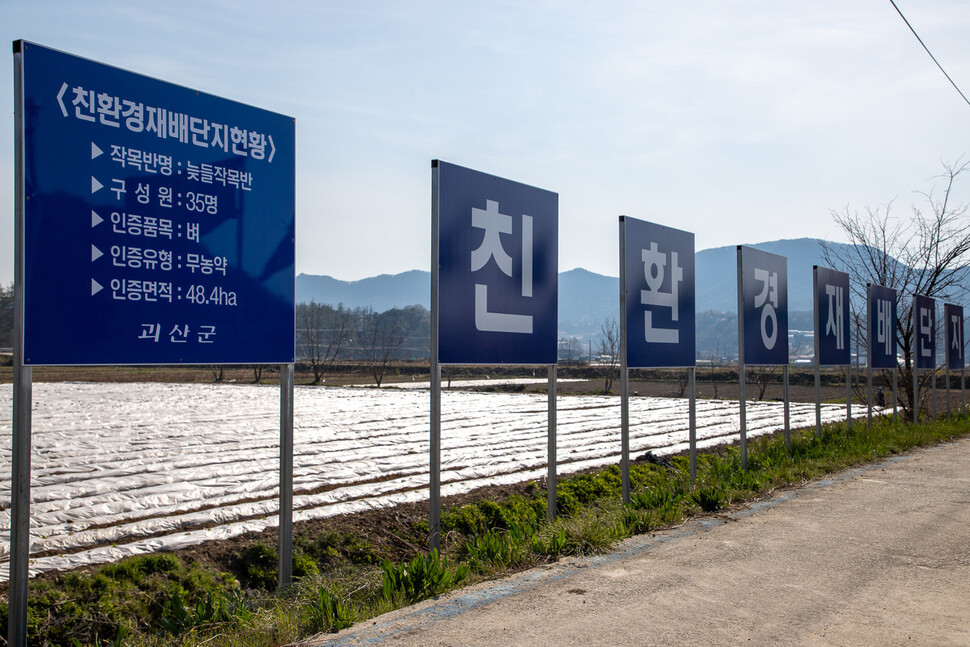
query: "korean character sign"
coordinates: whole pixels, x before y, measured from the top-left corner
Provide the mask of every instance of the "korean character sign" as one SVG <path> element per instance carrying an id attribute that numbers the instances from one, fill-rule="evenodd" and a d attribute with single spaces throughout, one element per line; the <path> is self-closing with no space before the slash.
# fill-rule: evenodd
<path id="1" fill-rule="evenodd" d="M 625 309 L 627 368 L 670 367 L 693 367 L 696 361 L 694 242 L 694 234 L 637 219 L 620 216 L 620 236 L 625 265 L 622 269 Z"/>
<path id="2" fill-rule="evenodd" d="M 921 295 L 914 295 L 913 308 L 914 342 L 916 355 L 916 369 L 936 369 L 936 338 L 935 299 Z"/>
<path id="3" fill-rule="evenodd" d="M 558 194 L 436 160 L 432 164 L 435 193 L 433 197 L 437 241 L 438 273 L 438 355 L 440 364 L 499 364 L 552 365 L 557 363 L 558 303 Z"/>
<path id="4" fill-rule="evenodd" d="M 743 345 L 742 361 L 747 364 L 758 365 L 787 365 L 789 360 L 788 330 L 787 261 L 785 257 L 744 246 L 738 246 L 738 267 L 739 299 L 742 305 L 739 312 L 739 323 Z"/>
<path id="5" fill-rule="evenodd" d="M 965 350 L 963 307 L 952 304 L 945 304 L 944 309 L 946 354 L 947 352 L 947 367 L 951 370 L 961 371 L 965 368 L 964 348 Z"/>
<path id="6" fill-rule="evenodd" d="M 869 318 L 868 333 L 868 347 L 869 367 L 877 369 L 895 369 L 897 365 L 897 343 L 896 339 L 897 319 L 897 292 L 893 289 L 879 285 L 869 284 L 867 289 Z"/>
<path id="7" fill-rule="evenodd" d="M 815 299 L 815 332 L 817 359 L 819 366 L 843 366 L 851 363 L 850 344 L 850 327 L 849 274 L 822 267 L 813 267 Z"/>

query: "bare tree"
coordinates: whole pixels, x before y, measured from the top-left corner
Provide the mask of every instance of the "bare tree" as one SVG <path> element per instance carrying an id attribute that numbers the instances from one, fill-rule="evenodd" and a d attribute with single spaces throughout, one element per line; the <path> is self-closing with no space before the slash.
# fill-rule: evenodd
<path id="1" fill-rule="evenodd" d="M 911 414 L 916 403 L 912 403 L 913 383 L 914 340 L 911 313 L 914 293 L 946 301 L 956 299 L 966 294 L 967 263 L 970 250 L 970 222 L 967 205 L 955 202 L 955 183 L 970 165 L 962 159 L 953 164 L 943 163 L 944 172 L 934 180 L 943 185 L 941 194 L 935 186 L 927 192 L 917 192 L 923 204 L 911 206 L 911 217 L 898 219 L 893 212 L 893 201 L 879 207 L 866 207 L 862 213 L 848 208 L 831 212 L 834 220 L 848 238 L 851 246 L 823 245 L 823 259 L 829 266 L 849 273 L 856 313 L 865 313 L 866 283 L 878 284 L 898 290 L 898 314 L 897 337 L 903 357 L 899 364 L 902 406 Z M 920 376 L 920 383 L 930 384 L 931 376 Z"/>
<path id="2" fill-rule="evenodd" d="M 398 310 L 394 309 L 381 313 L 376 313 L 370 308 L 358 310 L 358 331 L 357 335 L 361 350 L 377 386 L 380 387 L 391 361 L 403 344 L 405 337 L 405 330 Z"/>
<path id="3" fill-rule="evenodd" d="M 299 304 L 296 310 L 298 347 L 300 355 L 309 363 L 314 377 L 313 384 L 319 384 L 324 373 L 330 369 L 338 357 L 349 336 L 350 313 L 339 304 L 336 309 L 328 305 L 312 302 Z"/>
<path id="4" fill-rule="evenodd" d="M 601 334 L 599 342 L 599 353 L 602 364 L 602 373 L 604 380 L 604 393 L 610 393 L 614 382 L 618 375 L 619 363 L 620 337 L 618 324 L 615 318 L 607 318 L 601 325 Z"/>
<path id="5" fill-rule="evenodd" d="M 762 366 L 755 366 L 748 368 L 747 372 L 748 378 L 748 382 L 754 382 L 758 387 L 759 391 L 758 400 L 763 400 L 768 387 L 772 382 L 777 372 L 778 367 L 773 365 L 766 365 Z"/>
<path id="6" fill-rule="evenodd" d="M 713 391 L 713 398 L 718 400 L 718 389 L 720 381 L 718 378 L 718 370 L 722 363 L 722 357 L 720 339 L 716 344 L 715 349 L 707 353 L 709 360 L 709 378 Z"/>

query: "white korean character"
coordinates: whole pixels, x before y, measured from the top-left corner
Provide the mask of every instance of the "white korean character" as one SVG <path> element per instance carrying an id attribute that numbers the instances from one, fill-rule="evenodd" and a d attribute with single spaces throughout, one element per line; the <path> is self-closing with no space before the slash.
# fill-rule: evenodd
<path id="1" fill-rule="evenodd" d="M 122 110 L 121 115 L 125 120 L 125 125 L 128 130 L 134 132 L 142 132 L 144 129 L 144 107 L 142 103 L 126 100 L 122 100 Z"/>
<path id="2" fill-rule="evenodd" d="M 125 267 L 127 266 L 126 255 L 124 246 L 112 246 L 111 249 L 112 263 L 114 266 Z"/>
<path id="3" fill-rule="evenodd" d="M 168 137 L 179 141 L 183 143 L 188 143 L 189 139 L 188 132 L 188 116 L 182 113 L 176 113 L 170 112 L 168 118 Z"/>
<path id="4" fill-rule="evenodd" d="M 252 174 L 248 172 L 242 172 L 241 175 L 241 188 L 244 190 L 250 191 L 252 187 Z"/>
<path id="5" fill-rule="evenodd" d="M 212 260 L 215 270 L 225 276 L 226 272 L 227 262 L 227 258 L 223 256 L 219 257 L 217 256 Z"/>
<path id="6" fill-rule="evenodd" d="M 127 294 L 127 299 L 133 301 L 142 301 L 142 281 L 138 280 L 128 279 L 126 281 L 126 285 L 125 289 Z"/>
<path id="7" fill-rule="evenodd" d="M 152 132 L 156 133 L 157 137 L 162 139 L 166 138 L 168 133 L 167 120 L 168 112 L 163 108 L 148 107 L 148 124 L 146 128 L 146 132 Z"/>
<path id="8" fill-rule="evenodd" d="M 146 249 L 148 248 L 142 250 L 142 261 L 146 269 L 153 270 L 158 266 L 158 251 L 153 249 Z"/>
<path id="9" fill-rule="evenodd" d="M 833 334 L 836 339 L 836 348 L 840 350 L 845 348 L 844 329 L 844 317 L 843 306 L 844 288 L 839 286 L 825 284 L 825 293 L 828 298 L 828 313 L 824 335 Z"/>
<path id="10" fill-rule="evenodd" d="M 125 186 L 125 180 L 121 179 L 112 179 L 112 186 L 110 190 L 116 194 L 116 199 L 121 202 L 122 196 L 127 193 Z"/>
<path id="11" fill-rule="evenodd" d="M 189 332 L 189 326 L 186 324 L 182 326 L 176 325 L 169 334 L 171 343 L 187 343 Z"/>
<path id="12" fill-rule="evenodd" d="M 128 267 L 136 269 L 140 269 L 142 266 L 142 252 L 141 248 L 131 247 L 126 247 L 126 259 Z"/>
<path id="13" fill-rule="evenodd" d="M 490 260 L 494 260 L 499 269 L 507 276 L 512 277 L 512 258 L 502 246 L 500 234 L 511 234 L 513 229 L 513 217 L 499 212 L 498 201 L 486 200 L 486 210 L 472 208 L 472 227 L 485 230 L 481 245 L 471 253 L 471 272 L 480 271 Z M 510 314 L 489 312 L 487 294 L 488 286 L 484 284 L 475 284 L 475 326 L 481 331 L 533 334 L 533 319 L 531 315 Z M 533 220 L 531 216 L 522 215 L 522 278 L 521 293 L 523 297 L 532 297 Z"/>
<path id="14" fill-rule="evenodd" d="M 159 250 L 158 254 L 159 258 L 159 266 L 161 270 L 166 271 L 170 271 L 172 268 L 172 263 L 173 253 L 169 250 Z"/>
<path id="15" fill-rule="evenodd" d="M 150 185 L 147 183 L 137 183 L 135 193 L 137 201 L 141 204 L 148 204 L 150 201 Z"/>
<path id="16" fill-rule="evenodd" d="M 86 90 L 81 85 L 73 88 L 74 97 L 72 103 L 75 108 L 75 114 L 76 118 L 87 121 L 95 122 L 95 92 Z"/>
<path id="17" fill-rule="evenodd" d="M 111 145 L 110 157 L 113 162 L 118 163 L 123 167 L 125 167 L 126 157 L 126 148 L 116 145 Z"/>
<path id="18" fill-rule="evenodd" d="M 778 305 L 778 295 L 777 290 L 778 276 L 777 272 L 771 272 L 767 270 L 755 268 L 754 273 L 755 280 L 763 283 L 763 289 L 755 298 L 755 309 L 761 308 L 761 334 L 764 347 L 768 350 L 773 349 L 777 341 L 778 325 L 775 309 Z M 767 331 L 767 323 L 770 319 L 771 323 L 771 335 Z"/>
<path id="19" fill-rule="evenodd" d="M 159 154 L 155 153 L 155 163 L 159 168 L 162 175 L 169 176 L 172 174 L 172 157 L 168 155 Z"/>
<path id="20" fill-rule="evenodd" d="M 201 273 L 204 274 L 209 275 L 213 273 L 213 260 L 202 255 L 199 259 L 199 264 Z"/>
<path id="21" fill-rule="evenodd" d="M 192 117 L 189 120 L 189 127 L 191 134 L 193 144 L 207 149 L 209 145 L 208 138 L 209 124 L 207 119 Z"/>
<path id="22" fill-rule="evenodd" d="M 138 339 L 145 340 L 149 340 L 154 342 L 158 342 L 160 337 L 161 325 L 158 323 L 143 324 L 141 326 L 141 333 L 138 337 Z"/>
<path id="23" fill-rule="evenodd" d="M 137 214 L 127 214 L 127 231 L 129 235 L 138 236 L 142 236 L 142 217 Z"/>
<path id="24" fill-rule="evenodd" d="M 238 189 L 240 186 L 240 171 L 233 169 L 228 169 L 226 172 L 226 181 L 229 185 L 234 187 Z"/>
<path id="25" fill-rule="evenodd" d="M 120 234 L 124 234 L 128 233 L 126 228 L 125 219 L 125 213 L 121 212 L 112 212 L 110 219 L 112 223 L 112 232 Z"/>
<path id="26" fill-rule="evenodd" d="M 951 315 L 950 318 L 951 331 L 950 336 L 950 351 L 956 351 L 958 357 L 961 361 L 963 358 L 962 329 L 962 317 L 958 315 Z"/>
<path id="27" fill-rule="evenodd" d="M 191 273 L 195 273 L 196 269 L 200 268 L 200 258 L 198 254 L 192 253 L 188 253 L 185 258 L 185 263 L 186 267 L 190 269 Z"/>
<path id="28" fill-rule="evenodd" d="M 217 165 L 214 169 L 213 181 L 226 187 L 226 168 Z"/>
<path id="29" fill-rule="evenodd" d="M 172 207 L 172 187 L 158 187 L 159 206 L 168 208 Z"/>
<path id="30" fill-rule="evenodd" d="M 143 220 L 144 236 L 154 238 L 157 236 L 158 229 L 157 218 L 148 216 L 145 216 Z"/>
<path id="31" fill-rule="evenodd" d="M 919 344 L 921 357 L 932 357 L 933 353 L 934 334 L 933 327 L 933 313 L 931 308 L 927 308 L 919 307 L 919 334 L 921 338 Z"/>
<path id="32" fill-rule="evenodd" d="M 191 241 L 199 242 L 199 223 L 186 223 L 186 238 Z"/>
<path id="33" fill-rule="evenodd" d="M 101 124 L 116 128 L 120 128 L 120 104 L 118 98 L 104 93 L 98 93 L 97 98 L 98 104 L 97 108 L 99 119 Z"/>
<path id="34" fill-rule="evenodd" d="M 200 164 L 200 182 L 208 184 L 212 184 L 213 176 L 213 168 L 211 164 L 205 163 Z"/>
<path id="35" fill-rule="evenodd" d="M 157 302 L 157 283 L 153 281 L 143 281 L 143 288 L 144 300 L 147 302 Z"/>
<path id="36" fill-rule="evenodd" d="M 186 178 L 189 180 L 200 181 L 200 167 L 196 165 L 191 162 L 186 162 Z"/>
<path id="37" fill-rule="evenodd" d="M 265 152 L 266 140 L 264 135 L 260 133 L 249 131 L 249 155 L 254 159 L 261 160 L 265 158 Z"/>
<path id="38" fill-rule="evenodd" d="M 156 165 L 156 156 L 152 153 L 145 150 L 142 154 L 142 160 L 144 165 L 144 169 L 146 173 L 154 174 L 158 173 L 158 169 Z"/>
<path id="39" fill-rule="evenodd" d="M 644 265 L 644 274 L 648 289 L 641 291 L 641 305 L 663 307 L 671 310 L 671 321 L 679 321 L 679 286 L 683 279 L 683 269 L 679 264 L 678 252 L 670 252 L 670 292 L 661 292 L 668 264 L 668 255 L 659 251 L 657 242 L 651 242 L 649 249 L 641 249 L 641 259 Z M 653 343 L 679 344 L 679 329 L 654 328 L 651 310 L 647 308 L 644 312 L 645 330 L 645 341 Z"/>
<path id="40" fill-rule="evenodd" d="M 217 214 L 218 200 L 218 196 L 214 195 L 204 195 L 204 201 L 206 212 L 212 215 Z"/>
<path id="41" fill-rule="evenodd" d="M 210 125 L 212 129 L 213 135 L 211 143 L 211 148 L 218 148 L 228 153 L 229 138 L 228 127 L 222 124 L 212 123 Z"/>
<path id="42" fill-rule="evenodd" d="M 200 327 L 200 331 L 198 335 L 198 343 L 205 343 L 209 344 L 214 343 L 214 337 L 216 333 L 216 326 L 204 325 Z"/>
<path id="43" fill-rule="evenodd" d="M 230 136 L 232 144 L 232 152 L 237 155 L 246 156 L 248 155 L 247 147 L 248 143 L 248 134 L 246 130 L 233 126 L 230 130 Z"/>
<path id="44" fill-rule="evenodd" d="M 172 299 L 172 284 L 165 282 L 159 282 L 158 285 L 158 298 L 163 299 L 171 303 Z"/>
<path id="45" fill-rule="evenodd" d="M 112 279 L 110 283 L 112 291 L 112 298 L 116 300 L 126 300 L 126 284 L 124 280 L 116 279 Z"/>
<path id="46" fill-rule="evenodd" d="M 895 332 L 892 325 L 893 318 L 892 307 L 892 301 L 884 299 L 876 299 L 877 312 L 876 335 L 877 343 L 882 344 L 884 348 L 884 354 L 888 356 L 892 353 L 892 343 Z"/>
<path id="47" fill-rule="evenodd" d="M 173 231 L 173 225 L 171 219 L 158 219 L 158 233 L 159 237 L 165 237 L 171 240 Z"/>
<path id="48" fill-rule="evenodd" d="M 126 160 L 128 165 L 135 168 L 142 170 L 142 151 L 135 149 L 127 149 L 126 154 Z"/>

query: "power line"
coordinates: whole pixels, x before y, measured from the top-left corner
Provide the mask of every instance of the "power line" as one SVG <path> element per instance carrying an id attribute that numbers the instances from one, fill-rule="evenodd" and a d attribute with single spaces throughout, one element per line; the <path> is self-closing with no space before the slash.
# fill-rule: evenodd
<path id="1" fill-rule="evenodd" d="M 970 102 L 964 94 L 944 69 L 931 52 L 896 4 L 894 0 L 890 0 L 891 3 L 910 30 L 933 61 L 951 84 L 957 91 L 967 104 L 970 105 Z"/>

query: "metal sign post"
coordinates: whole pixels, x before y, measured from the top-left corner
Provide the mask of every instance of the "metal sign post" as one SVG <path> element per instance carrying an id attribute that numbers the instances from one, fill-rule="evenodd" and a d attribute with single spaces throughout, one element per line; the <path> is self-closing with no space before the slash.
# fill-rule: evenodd
<path id="1" fill-rule="evenodd" d="M 294 363 L 280 365 L 280 469 L 279 536 L 279 571 L 278 584 L 282 587 L 292 583 L 293 562 L 292 553 L 293 525 L 293 475 Z"/>
<path id="2" fill-rule="evenodd" d="M 22 41 L 14 42 L 15 93 L 15 360 L 11 522 L 10 645 L 25 645 L 29 536 L 31 367 L 51 365 L 174 364 L 282 364 L 281 379 L 291 381 L 294 356 L 295 130 L 294 119 Z M 281 391 L 281 542 L 289 542 L 292 493 L 292 448 L 292 386 Z M 291 571 L 281 563 L 280 582 L 285 585 Z M 292 548 L 281 544 L 281 559 L 287 560 Z"/>
<path id="3" fill-rule="evenodd" d="M 820 366 L 834 367 L 839 366 L 844 367 L 846 382 L 846 428 L 851 431 L 851 422 L 852 378 L 851 373 L 849 274 L 814 265 L 813 275 L 815 359 L 816 369 L 816 436 L 821 437 Z"/>
<path id="4" fill-rule="evenodd" d="M 739 372 L 740 401 L 741 453 L 742 468 L 747 469 L 746 409 L 744 368 L 746 364 L 785 367 L 789 362 L 788 323 L 787 261 L 784 257 L 745 246 L 737 246 L 738 268 Z"/>
<path id="5" fill-rule="evenodd" d="M 440 546 L 440 448 L 441 420 L 440 366 L 445 365 L 544 365 L 549 367 L 548 466 L 548 517 L 555 516 L 556 494 L 556 380 L 558 316 L 558 194 L 437 160 L 432 160 L 432 240 L 431 351 L 430 546 Z"/>
<path id="6" fill-rule="evenodd" d="M 694 237 L 691 233 L 620 215 L 619 223 L 620 257 L 621 417 L 623 501 L 629 501 L 629 397 L 628 372 L 630 368 L 687 368 L 692 372 L 696 363 Z M 694 432 L 696 400 L 695 392 L 691 387 L 689 407 L 691 474 L 696 474 L 696 441 Z"/>

